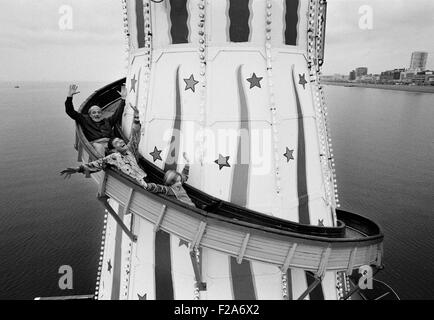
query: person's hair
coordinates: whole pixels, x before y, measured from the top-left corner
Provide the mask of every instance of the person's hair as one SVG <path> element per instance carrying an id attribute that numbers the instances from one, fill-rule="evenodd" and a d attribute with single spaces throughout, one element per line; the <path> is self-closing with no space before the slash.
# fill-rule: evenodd
<path id="1" fill-rule="evenodd" d="M 98 105 L 95 105 L 91 106 L 88 110 L 88 114 L 90 114 L 92 108 L 97 107 L 101 109 Z"/>
<path id="2" fill-rule="evenodd" d="M 110 138 L 107 145 L 108 145 L 108 150 L 110 150 L 114 149 L 113 141 L 118 137 L 113 137 L 111 138 Z"/>
<path id="3" fill-rule="evenodd" d="M 181 178 L 181 182 L 183 180 L 182 175 L 174 170 L 170 170 L 166 172 L 164 178 L 164 184 L 168 186 L 170 186 L 174 184 L 178 176 Z"/>

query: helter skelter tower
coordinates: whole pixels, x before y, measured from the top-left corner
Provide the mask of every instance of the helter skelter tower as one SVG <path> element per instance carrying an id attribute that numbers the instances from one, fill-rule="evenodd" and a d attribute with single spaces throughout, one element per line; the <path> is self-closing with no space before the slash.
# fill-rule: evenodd
<path id="1" fill-rule="evenodd" d="M 186 207 L 175 200 L 148 193 L 115 169 L 92 175 L 99 184 L 99 197 L 107 207 L 95 298 L 103 299 L 340 299 L 350 290 L 347 275 L 363 264 L 381 266 L 383 236 L 375 223 L 359 216 L 338 210 L 331 144 L 328 136 L 323 92 L 319 83 L 320 68 L 323 61 L 326 1 L 317 0 L 122 0 L 129 71 L 127 77 L 99 90 L 82 105 L 82 113 L 92 104 L 99 103 L 107 114 L 119 101 L 116 91 L 124 81 L 128 91 L 127 102 L 139 108 L 142 128 L 139 150 L 149 178 L 161 179 L 162 172 L 171 169 L 181 171 L 184 166 L 183 153 L 187 153 L 192 162 L 186 189 L 196 204 L 211 202 L 220 204 L 212 213 Z M 87 161 L 97 155 L 77 127 L 77 148 L 80 160 Z M 121 132 L 128 138 L 132 119 L 131 109 L 126 107 Z"/>

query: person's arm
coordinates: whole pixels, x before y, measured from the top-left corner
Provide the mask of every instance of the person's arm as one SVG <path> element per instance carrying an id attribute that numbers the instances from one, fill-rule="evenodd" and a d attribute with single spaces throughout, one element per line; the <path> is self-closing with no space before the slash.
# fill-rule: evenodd
<path id="1" fill-rule="evenodd" d="M 92 162 L 86 163 L 88 164 L 83 164 L 76 168 L 68 168 L 60 172 L 60 175 L 64 176 L 65 179 L 70 178 L 72 174 L 78 173 L 82 173 L 86 175 L 87 176 L 91 173 L 97 172 L 105 169 L 105 168 L 107 164 L 111 164 L 115 162 L 115 156 L 116 155 L 112 154 L 102 158 L 98 159 Z"/>
<path id="2" fill-rule="evenodd" d="M 155 193 L 160 193 L 166 195 L 174 195 L 174 194 L 171 188 L 167 186 L 162 185 L 153 183 L 147 183 L 146 187 L 145 189 L 150 192 Z"/>
<path id="3" fill-rule="evenodd" d="M 83 165 L 85 169 L 86 169 L 92 172 L 96 172 L 99 171 L 104 170 L 107 164 L 111 164 L 114 160 L 114 154 L 111 154 L 107 156 L 88 163 Z"/>
<path id="4" fill-rule="evenodd" d="M 138 155 L 137 151 L 141 136 L 141 125 L 139 120 L 139 116 L 138 109 L 134 107 L 130 104 L 130 107 L 133 108 L 134 112 L 134 116 L 133 123 L 131 129 L 131 135 L 130 140 L 128 144 L 129 149 L 137 156 Z"/>
<path id="5" fill-rule="evenodd" d="M 108 120 L 111 126 L 114 126 L 122 117 L 124 110 L 126 97 L 127 95 L 127 91 L 125 86 L 123 86 L 122 85 L 120 93 L 118 90 L 118 92 L 121 96 L 121 103 L 113 114 L 113 115 L 108 118 Z"/>
<path id="6" fill-rule="evenodd" d="M 181 174 L 182 176 L 183 182 L 186 182 L 188 180 L 190 167 L 190 160 L 188 158 L 186 153 L 184 151 L 183 156 L 186 161 L 186 164 Z"/>
<path id="7" fill-rule="evenodd" d="M 78 121 L 82 120 L 83 115 L 75 110 L 73 104 L 73 97 L 74 95 L 80 93 L 77 91 L 78 87 L 78 86 L 74 84 L 73 84 L 69 86 L 69 89 L 66 101 L 65 102 L 65 110 L 68 115 L 69 116 L 74 120 Z"/>

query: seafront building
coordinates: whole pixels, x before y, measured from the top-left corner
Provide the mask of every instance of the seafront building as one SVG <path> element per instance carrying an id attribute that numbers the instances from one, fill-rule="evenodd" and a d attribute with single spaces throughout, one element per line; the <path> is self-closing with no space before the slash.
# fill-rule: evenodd
<path id="1" fill-rule="evenodd" d="M 366 67 L 359 67 L 355 69 L 356 77 L 356 79 L 366 75 L 368 74 L 368 68 Z"/>
<path id="2" fill-rule="evenodd" d="M 409 69 L 418 71 L 418 72 L 426 70 L 426 66 L 428 57 L 428 53 L 427 52 L 423 52 L 417 51 L 418 52 L 413 52 L 411 56 L 410 66 Z"/>

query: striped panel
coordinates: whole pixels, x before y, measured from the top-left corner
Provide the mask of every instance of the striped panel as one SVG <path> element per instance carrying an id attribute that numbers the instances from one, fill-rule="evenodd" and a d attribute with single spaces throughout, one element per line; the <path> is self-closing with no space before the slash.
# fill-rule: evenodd
<path id="1" fill-rule="evenodd" d="M 276 266 L 264 263 L 252 262 L 251 264 L 252 272 L 254 276 L 255 291 L 257 295 L 257 300 L 282 300 L 282 292 L 281 273 L 280 269 Z"/>
<path id="2" fill-rule="evenodd" d="M 111 299 L 113 272 L 113 266 L 115 246 L 115 238 L 117 225 L 115 221 L 112 216 L 108 214 L 107 219 L 105 239 L 104 249 L 100 279 L 98 299 L 101 300 L 109 300 Z M 118 207 L 118 204 L 110 199 L 108 201 L 112 208 L 116 211 Z"/>
<path id="3" fill-rule="evenodd" d="M 129 39 L 131 50 L 135 51 L 138 47 L 137 38 L 137 33 L 136 12 L 136 1 L 134 0 L 129 0 L 131 1 L 127 1 L 127 9 L 128 25 Z"/>
<path id="4" fill-rule="evenodd" d="M 171 40 L 172 44 L 188 43 L 189 34 L 188 21 L 189 15 L 187 9 L 187 0 L 169 0 L 170 6 L 170 20 L 171 24 L 170 28 Z"/>
<path id="5" fill-rule="evenodd" d="M 297 45 L 298 32 L 299 16 L 299 0 L 285 0 L 285 43 L 287 45 Z"/>
<path id="6" fill-rule="evenodd" d="M 136 32 L 137 42 L 138 48 L 143 48 L 145 45 L 144 23 L 144 17 L 143 8 L 144 10 L 143 4 L 143 0 L 135 0 L 135 4 L 136 22 Z"/>
<path id="7" fill-rule="evenodd" d="M 166 47 L 173 42 L 171 42 L 170 25 L 171 25 L 168 8 L 167 7 L 167 0 L 162 3 L 158 3 L 151 1 L 151 9 L 152 15 L 151 13 L 152 27 L 152 43 L 153 49 L 157 49 Z"/>
<path id="8" fill-rule="evenodd" d="M 298 93 L 294 72 L 294 65 L 292 68 L 292 82 L 295 95 L 297 109 L 298 119 L 298 137 L 297 160 L 297 187 L 299 203 L 299 223 L 306 224 L 310 224 L 308 201 L 307 179 L 306 168 L 306 152 L 304 127 L 303 118 L 303 114 Z"/>
<path id="9" fill-rule="evenodd" d="M 207 290 L 201 292 L 201 298 L 208 300 L 226 300 L 233 299 L 232 283 L 230 275 L 230 260 L 227 255 L 216 251 L 205 248 L 202 249 L 202 270 L 204 270 L 204 280 L 207 285 Z"/>
<path id="10" fill-rule="evenodd" d="M 133 244 L 133 253 L 132 255 L 129 297 L 130 300 L 137 300 L 145 298 L 149 300 L 156 298 L 155 291 L 155 282 L 154 253 L 155 249 L 154 244 L 154 237 L 153 224 L 144 219 L 139 216 L 135 216 L 134 223 L 134 234 L 138 235 L 137 242 Z"/>
<path id="11" fill-rule="evenodd" d="M 209 23 L 209 31 L 207 34 L 208 38 L 207 39 L 208 43 L 217 43 L 222 44 L 228 41 L 229 37 L 228 7 L 229 7 L 228 1 L 211 1 L 207 7 L 210 12 L 211 13 L 207 13 L 207 23 Z"/>
<path id="12" fill-rule="evenodd" d="M 174 300 L 174 291 L 172 274 L 171 249 L 170 243 L 171 243 L 170 235 L 164 231 L 158 230 L 155 236 L 155 271 L 156 293 L 156 300 Z M 172 137 L 169 151 L 165 163 L 164 169 L 165 171 L 177 169 L 177 161 L 179 153 L 180 143 L 181 115 L 181 97 L 179 81 L 179 72 L 180 66 L 176 69 L 175 86 L 175 119 L 173 125 Z"/>
<path id="13" fill-rule="evenodd" d="M 173 283 L 171 266 L 172 266 L 171 258 L 170 245 L 170 234 L 160 230 L 155 233 L 155 290 L 156 292 L 155 296 L 156 300 L 173 300 L 174 298 Z"/>
<path id="14" fill-rule="evenodd" d="M 250 131 L 249 114 L 244 89 L 242 71 L 242 66 L 238 66 L 237 77 L 239 94 L 240 116 L 240 131 L 247 134 L 238 139 L 237 162 L 234 166 L 230 202 L 237 204 L 244 207 L 247 205 L 249 182 L 250 148 Z M 249 261 L 244 260 L 239 264 L 233 256 L 230 259 L 232 283 L 235 300 L 252 300 L 256 299 L 254 286 L 253 282 L 251 266 Z"/>
<path id="15" fill-rule="evenodd" d="M 177 170 L 177 162 L 179 154 L 180 144 L 181 117 L 182 113 L 181 98 L 180 85 L 179 80 L 180 82 L 180 66 L 176 69 L 175 88 L 175 117 L 173 125 L 171 142 L 169 151 L 166 158 L 164 170 L 166 171 L 171 170 Z"/>
<path id="16" fill-rule="evenodd" d="M 199 15 L 201 11 L 198 6 L 199 1 L 195 0 L 191 0 L 187 1 L 188 20 L 189 34 L 188 39 L 191 44 L 197 45 L 200 38 L 201 38 L 198 33 L 199 28 L 199 24 L 201 21 Z"/>
<path id="17" fill-rule="evenodd" d="M 266 0 L 254 0 L 251 4 L 251 16 L 250 21 L 251 19 L 250 26 L 251 29 L 250 34 L 251 32 L 250 40 L 252 43 L 264 45 L 265 41 L 266 15 Z"/>
<path id="18" fill-rule="evenodd" d="M 229 7 L 228 14 L 230 22 L 229 23 L 229 42 L 245 42 L 249 41 L 250 33 L 250 17 L 251 17 L 249 5 L 250 5 L 250 0 L 229 0 Z"/>
<path id="19" fill-rule="evenodd" d="M 123 232 L 122 228 L 117 224 L 116 225 L 115 243 L 114 258 L 112 264 L 112 273 L 113 271 L 112 285 L 111 300 L 119 300 L 120 298 L 121 271 L 122 259 Z M 118 214 L 121 220 L 124 218 L 123 207 L 119 205 Z"/>
<path id="20" fill-rule="evenodd" d="M 299 203 L 299 223 L 306 224 L 310 224 L 309 207 L 309 200 L 307 186 L 306 159 L 306 151 L 305 138 L 303 113 L 295 80 L 294 64 L 291 71 L 292 73 L 292 82 L 296 101 L 298 120 L 298 137 L 297 160 L 297 188 Z M 312 300 L 324 300 L 324 296 L 321 282 L 309 295 Z M 313 273 L 306 272 L 307 288 L 315 279 L 312 274 Z"/>
<path id="21" fill-rule="evenodd" d="M 172 269 L 172 273 L 174 292 L 174 300 L 190 300 L 194 298 L 195 281 L 195 277 L 187 243 L 180 241 L 181 239 L 171 234 L 171 253 Z"/>

